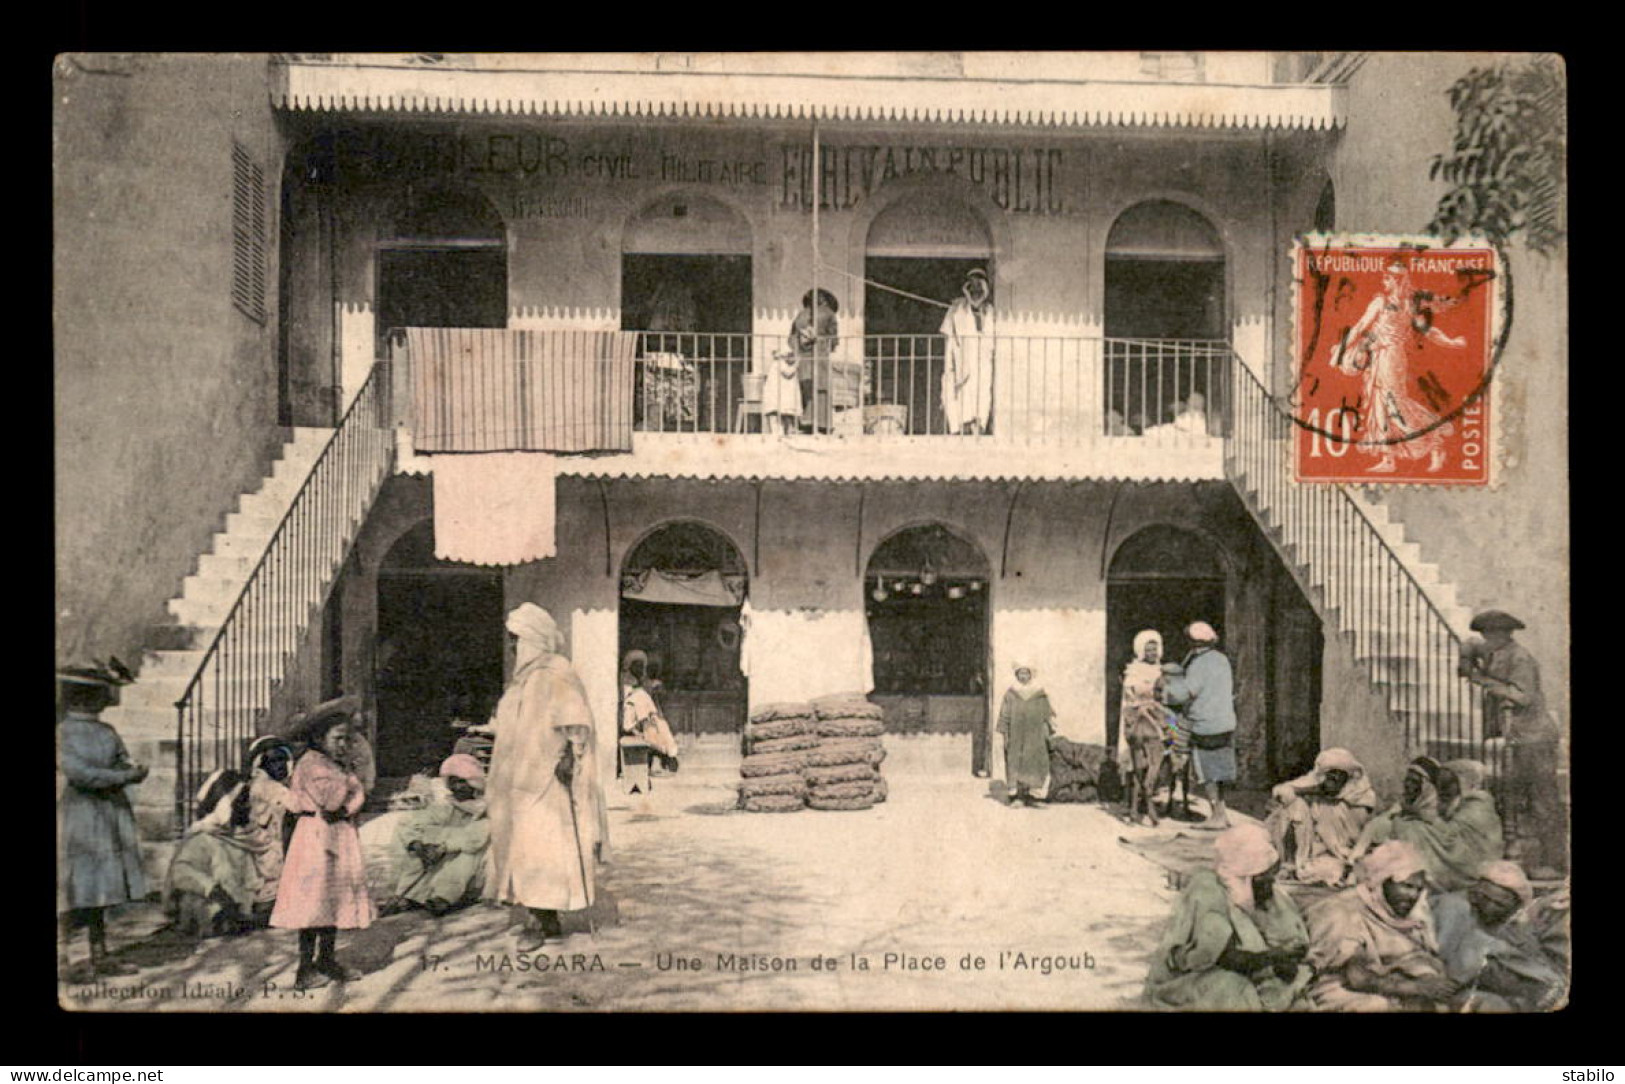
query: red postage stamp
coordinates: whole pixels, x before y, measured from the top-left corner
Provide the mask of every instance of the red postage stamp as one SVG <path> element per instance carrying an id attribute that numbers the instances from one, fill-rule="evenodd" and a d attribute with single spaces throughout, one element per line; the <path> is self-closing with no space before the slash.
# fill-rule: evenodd
<path id="1" fill-rule="evenodd" d="M 1487 244 L 1436 245 L 1407 238 L 1311 238 L 1298 242 L 1295 251 L 1296 382 L 1291 402 L 1295 447 L 1295 478 L 1301 482 L 1336 482 L 1487 485 L 1491 474 L 1490 388 L 1495 365 L 1501 266 L 1496 251 Z"/>

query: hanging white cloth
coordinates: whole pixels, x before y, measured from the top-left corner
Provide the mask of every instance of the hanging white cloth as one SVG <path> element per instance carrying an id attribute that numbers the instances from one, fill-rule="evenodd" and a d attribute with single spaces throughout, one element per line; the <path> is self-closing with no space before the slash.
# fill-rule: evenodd
<path id="1" fill-rule="evenodd" d="M 656 569 L 649 569 L 624 578 L 621 597 L 651 603 L 727 607 L 740 605 L 744 583 L 743 577 L 725 576 L 715 570 L 695 575 L 680 575 Z"/>
<path id="2" fill-rule="evenodd" d="M 556 555 L 556 460 L 551 454 L 527 452 L 432 455 L 435 555 L 439 559 L 485 565 L 518 565 Z"/>

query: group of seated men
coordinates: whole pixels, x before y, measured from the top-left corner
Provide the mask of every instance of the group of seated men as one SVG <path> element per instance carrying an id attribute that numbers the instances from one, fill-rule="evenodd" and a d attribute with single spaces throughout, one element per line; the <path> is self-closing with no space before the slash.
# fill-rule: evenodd
<path id="1" fill-rule="evenodd" d="M 1347 750 L 1329 749 L 1318 757 L 1313 772 L 1275 788 L 1273 810 L 1264 824 L 1239 824 L 1216 837 L 1214 868 L 1193 874 L 1152 963 L 1146 994 L 1153 1006 L 1168 1009 L 1239 1010 L 1531 1012 L 1556 1008 L 1565 998 L 1569 978 L 1567 889 L 1537 899 L 1522 868 L 1502 858 L 1503 829 L 1479 763 L 1418 758 L 1408 766 L 1402 800 L 1379 814 L 1378 801 L 1360 763 Z M 1301 908 L 1293 892 L 1316 897 Z"/>
<path id="2" fill-rule="evenodd" d="M 296 748 L 285 740 L 267 736 L 250 747 L 247 774 L 228 769 L 213 772 L 197 794 L 196 815 L 171 861 L 164 893 L 165 905 L 179 931 L 197 937 L 226 935 L 264 927 L 274 906 L 291 827 L 287 786 Z M 420 908 L 438 917 L 480 899 L 490 835 L 484 800 L 485 770 L 474 756 L 460 752 L 444 760 L 425 804 L 405 812 L 394 834 L 387 881 L 394 889 L 381 908 L 386 915 Z"/>
<path id="3" fill-rule="evenodd" d="M 1503 832 L 1493 799 L 1484 788 L 1484 764 L 1419 757 L 1409 765 L 1400 802 L 1378 814 L 1378 799 L 1359 761 L 1344 749 L 1325 749 L 1309 774 L 1276 787 L 1266 823 L 1235 826 L 1215 838 L 1215 866 L 1192 875 L 1150 968 L 1145 993 L 1155 1008 L 1372 1012 L 1397 1011 L 1534 1012 L 1558 1007 L 1568 991 L 1568 893 L 1565 888 L 1538 900 L 1521 867 L 1503 859 Z M 1301 908 L 1292 892 L 1317 897 Z"/>

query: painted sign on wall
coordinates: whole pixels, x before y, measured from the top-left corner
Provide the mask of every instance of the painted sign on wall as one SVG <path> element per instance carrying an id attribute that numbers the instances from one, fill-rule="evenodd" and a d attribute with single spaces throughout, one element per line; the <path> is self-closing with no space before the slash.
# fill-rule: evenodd
<path id="1" fill-rule="evenodd" d="M 1064 158 L 1061 149 L 869 145 L 820 147 L 819 209 L 849 209 L 856 206 L 886 182 L 917 173 L 938 173 L 960 176 L 985 189 L 995 205 L 1012 214 L 1065 214 L 1065 202 L 1057 187 Z M 813 153 L 810 145 L 781 145 L 781 183 L 779 207 L 811 211 L 815 191 Z"/>

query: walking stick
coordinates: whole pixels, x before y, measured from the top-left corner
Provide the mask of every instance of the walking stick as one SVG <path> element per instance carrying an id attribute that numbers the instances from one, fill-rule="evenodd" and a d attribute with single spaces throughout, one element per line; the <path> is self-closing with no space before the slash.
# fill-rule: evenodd
<path id="1" fill-rule="evenodd" d="M 579 827 L 579 823 L 573 786 L 573 773 L 571 783 L 566 786 L 571 814 L 579 866 L 583 883 L 584 894 L 587 900 L 586 910 L 590 936 L 596 941 L 596 927 L 592 912 L 592 899 Z"/>

